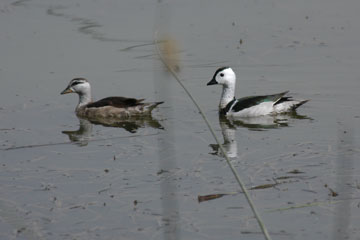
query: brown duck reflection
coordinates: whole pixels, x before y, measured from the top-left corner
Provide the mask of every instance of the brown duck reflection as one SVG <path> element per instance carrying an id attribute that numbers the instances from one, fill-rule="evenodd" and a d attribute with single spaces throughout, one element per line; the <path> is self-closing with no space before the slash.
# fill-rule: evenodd
<path id="1" fill-rule="evenodd" d="M 289 127 L 289 121 L 292 119 L 306 119 L 313 120 L 305 115 L 298 115 L 295 111 L 287 114 L 281 114 L 273 116 L 266 116 L 247 118 L 240 118 L 236 119 L 228 118 L 223 115 L 219 115 L 219 122 L 223 137 L 224 141 L 222 145 L 228 156 L 228 157 L 233 158 L 237 157 L 237 153 L 236 130 L 239 127 L 246 128 L 252 131 L 262 131 L 284 127 Z M 220 149 L 218 144 L 211 144 L 209 145 L 214 151 L 210 154 L 216 155 L 223 156 Z"/>
<path id="2" fill-rule="evenodd" d="M 150 115 L 135 116 L 125 119 L 121 119 L 121 120 L 113 118 L 82 118 L 78 117 L 79 121 L 79 129 L 74 131 L 62 131 L 62 133 L 68 135 L 70 141 L 78 143 L 81 146 L 86 146 L 92 135 L 93 125 L 101 125 L 105 127 L 109 127 L 122 128 L 127 131 L 131 133 L 136 133 L 140 128 L 144 128 L 148 127 L 158 129 L 164 129 L 162 125 L 155 119 Z"/>
<path id="3" fill-rule="evenodd" d="M 155 119 L 153 118 L 151 114 L 148 114 L 144 115 L 138 115 L 132 116 L 128 118 L 123 119 L 107 117 L 105 118 L 85 118 L 93 124 L 100 125 L 107 127 L 111 127 L 122 128 L 131 133 L 136 133 L 138 129 L 148 127 L 158 129 L 163 129 L 162 125 Z"/>

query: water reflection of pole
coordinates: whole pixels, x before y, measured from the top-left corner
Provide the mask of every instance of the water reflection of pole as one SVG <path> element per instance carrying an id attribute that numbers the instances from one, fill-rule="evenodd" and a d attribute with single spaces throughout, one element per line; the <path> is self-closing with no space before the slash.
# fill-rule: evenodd
<path id="1" fill-rule="evenodd" d="M 164 227 L 164 239 L 179 239 L 177 226 L 178 218 L 178 207 L 176 185 L 174 178 L 172 176 L 176 167 L 176 157 L 174 146 L 174 133 L 172 108 L 170 106 L 169 110 L 162 111 L 167 120 L 165 126 L 164 125 L 165 130 L 164 134 L 158 135 L 159 172 L 158 173 L 161 179 L 161 196 L 163 213 L 162 214 L 162 223 Z M 155 75 L 155 86 L 159 91 L 159 96 L 167 105 L 172 106 L 172 103 L 168 93 L 170 92 L 169 86 L 165 82 L 170 80 L 167 74 L 163 72 L 157 72 Z"/>
<path id="2" fill-rule="evenodd" d="M 158 92 L 158 101 L 165 101 L 165 105 L 170 107 L 163 111 L 159 108 L 163 115 L 168 120 L 164 124 L 165 131 L 164 134 L 158 135 L 159 174 L 161 181 L 160 188 L 161 186 L 162 216 L 162 224 L 164 228 L 163 233 L 165 240 L 174 240 L 179 239 L 178 223 L 179 217 L 177 195 L 175 178 L 171 176 L 175 173 L 176 165 L 176 157 L 174 145 L 174 127 L 171 96 L 171 90 L 168 82 L 172 80 L 170 75 L 165 71 L 160 71 L 162 67 L 162 63 L 156 60 L 154 64 L 154 82 L 155 88 Z M 161 35 L 166 30 L 169 18 L 168 17 L 168 6 L 160 1 L 158 3 L 158 11 L 157 18 L 155 23 L 156 29 Z"/>
<path id="3" fill-rule="evenodd" d="M 336 206 L 335 211 L 335 218 L 334 222 L 332 238 L 335 240 L 342 239 L 350 239 L 350 233 L 349 229 L 350 223 L 351 213 L 352 189 L 351 184 L 353 184 L 353 153 L 354 149 L 353 140 L 352 129 L 347 126 L 339 128 L 338 132 L 337 153 L 337 165 L 336 169 L 337 173 L 336 184 L 336 190 L 339 195 L 343 200 Z"/>

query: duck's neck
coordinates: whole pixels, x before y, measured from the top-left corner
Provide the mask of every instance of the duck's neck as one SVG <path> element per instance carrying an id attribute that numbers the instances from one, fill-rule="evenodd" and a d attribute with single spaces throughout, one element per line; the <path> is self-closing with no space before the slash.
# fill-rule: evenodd
<path id="1" fill-rule="evenodd" d="M 234 99 L 235 95 L 235 84 L 231 85 L 223 85 L 223 89 L 222 91 L 221 98 L 219 106 L 220 109 L 224 109 L 227 105 L 230 102 Z"/>
<path id="2" fill-rule="evenodd" d="M 89 91 L 85 92 L 79 93 L 79 102 L 76 108 L 76 110 L 77 110 L 82 107 L 83 107 L 92 102 L 91 93 L 92 92 Z"/>

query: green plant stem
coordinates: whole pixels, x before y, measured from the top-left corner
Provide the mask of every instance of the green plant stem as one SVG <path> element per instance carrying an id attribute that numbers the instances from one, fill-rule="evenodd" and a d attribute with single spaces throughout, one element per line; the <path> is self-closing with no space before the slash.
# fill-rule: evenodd
<path id="1" fill-rule="evenodd" d="M 166 61 L 159 48 L 159 42 L 157 38 L 157 33 L 155 33 L 155 38 L 154 36 L 156 50 L 162 62 L 171 74 L 177 81 L 192 101 L 198 110 L 205 122 L 212 135 L 219 146 L 220 149 L 225 158 L 227 163 L 231 170 L 235 178 L 244 194 L 251 209 L 259 225 L 266 240 L 271 240 L 271 238 L 253 202 L 250 197 L 249 193 L 239 176 L 236 170 L 232 164 L 225 150 L 220 142 L 207 118 L 201 108 L 197 102 L 185 86 L 180 79 L 179 75 L 177 73 Z"/>

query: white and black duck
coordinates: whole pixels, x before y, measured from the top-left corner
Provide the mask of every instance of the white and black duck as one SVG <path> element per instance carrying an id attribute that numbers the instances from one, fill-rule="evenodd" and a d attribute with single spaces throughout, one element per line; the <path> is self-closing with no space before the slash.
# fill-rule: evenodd
<path id="1" fill-rule="evenodd" d="M 80 117 L 84 117 L 93 119 L 110 118 L 128 118 L 133 116 L 137 116 L 141 114 L 149 114 L 155 107 L 164 102 L 160 102 L 144 103 L 144 99 L 140 99 L 121 97 L 109 97 L 93 102 L 91 95 L 91 87 L 89 82 L 84 78 L 73 78 L 65 89 L 60 94 L 77 93 L 79 96 L 79 102 L 75 110 L 76 114 Z"/>
<path id="2" fill-rule="evenodd" d="M 219 113 L 231 117 L 238 117 L 242 118 L 263 116 L 268 115 L 274 115 L 293 111 L 294 110 L 305 103 L 310 100 L 296 100 L 289 96 L 285 96 L 289 91 L 270 95 L 251 96 L 235 99 L 235 94 L 236 76 L 233 70 L 229 67 L 222 67 L 222 68 L 217 69 L 211 81 L 206 84 L 211 85 L 219 84 L 223 86 L 219 108 Z"/>

